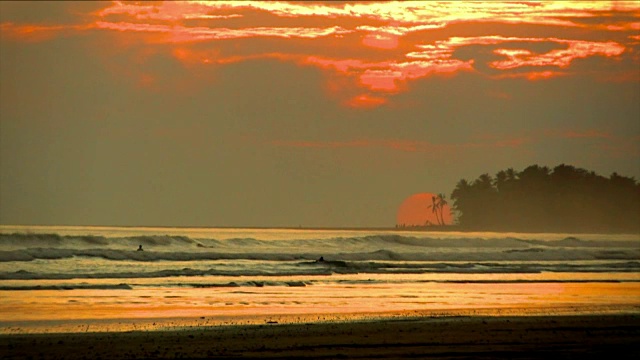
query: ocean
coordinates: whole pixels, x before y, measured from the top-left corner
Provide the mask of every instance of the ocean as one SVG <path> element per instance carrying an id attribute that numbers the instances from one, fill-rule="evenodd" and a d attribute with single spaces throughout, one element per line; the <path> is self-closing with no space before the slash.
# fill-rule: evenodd
<path id="1" fill-rule="evenodd" d="M 344 316 L 408 312 L 449 313 L 453 312 L 488 311 L 496 314 L 535 309 L 539 311 L 625 311 L 640 312 L 640 234 L 542 234 L 482 232 L 449 232 L 394 230 L 326 230 L 292 229 L 117 227 L 38 226 L 0 226 L 0 332 L 43 332 L 87 326 L 87 331 L 127 330 L 132 327 L 160 328 L 175 324 L 166 319 L 194 319 L 216 323 L 232 321 L 266 321 L 270 319 L 335 319 Z M 125 319 L 138 319 L 135 324 Z"/>

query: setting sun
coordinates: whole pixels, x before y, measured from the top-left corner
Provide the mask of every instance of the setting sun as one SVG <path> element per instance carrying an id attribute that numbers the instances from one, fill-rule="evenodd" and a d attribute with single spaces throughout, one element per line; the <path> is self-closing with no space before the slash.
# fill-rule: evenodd
<path id="1" fill-rule="evenodd" d="M 436 194 L 430 193 L 416 193 L 405 199 L 398 209 L 397 216 L 397 224 L 400 226 L 420 226 L 429 225 L 431 226 L 440 224 L 442 222 L 437 218 L 441 216 L 437 214 L 432 210 L 433 198 L 438 196 Z M 449 205 L 443 205 L 442 218 L 445 224 L 450 226 L 453 222 Z"/>

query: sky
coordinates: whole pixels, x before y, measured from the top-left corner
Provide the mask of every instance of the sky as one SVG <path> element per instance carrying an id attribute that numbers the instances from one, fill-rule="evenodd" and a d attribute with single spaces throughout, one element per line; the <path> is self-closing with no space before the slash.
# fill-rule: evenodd
<path id="1" fill-rule="evenodd" d="M 532 164 L 552 167 L 565 163 L 607 176 L 614 172 L 640 179 L 640 2 L 591 1 L 525 2 L 205 2 L 4 2 L 0 2 L 0 224 L 80 225 L 376 227 L 395 226 L 399 205 L 416 193 L 450 194 L 458 181 L 510 168 L 520 171 Z"/>

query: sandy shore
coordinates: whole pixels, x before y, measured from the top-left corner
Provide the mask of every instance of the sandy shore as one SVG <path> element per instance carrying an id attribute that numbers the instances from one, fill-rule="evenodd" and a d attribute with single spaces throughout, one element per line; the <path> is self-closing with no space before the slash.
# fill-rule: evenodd
<path id="1" fill-rule="evenodd" d="M 430 358 L 448 359 L 471 358 L 545 358 L 560 356 L 564 358 L 604 358 L 616 353 L 616 358 L 640 358 L 640 314 L 618 315 L 488 316 L 413 317 L 368 321 L 312 322 L 295 324 L 267 323 L 260 325 L 240 325 L 188 328 L 180 330 L 46 334 L 0 335 L 0 350 L 4 359 L 166 359 L 180 358 L 193 359 L 218 358 L 331 359 L 338 358 L 385 359 Z"/>

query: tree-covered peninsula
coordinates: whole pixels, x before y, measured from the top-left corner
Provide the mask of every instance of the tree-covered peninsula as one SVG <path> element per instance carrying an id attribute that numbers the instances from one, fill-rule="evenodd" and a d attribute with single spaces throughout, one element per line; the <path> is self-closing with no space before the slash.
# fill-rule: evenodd
<path id="1" fill-rule="evenodd" d="M 594 172 L 563 164 L 551 169 L 545 166 L 532 165 L 519 172 L 509 169 L 498 172 L 494 177 L 484 173 L 472 181 L 461 179 L 450 196 L 459 227 L 468 230 L 524 231 L 531 232 L 640 232 L 640 183 L 631 177 L 627 177 L 614 173 L 607 177 L 599 175 Z"/>

